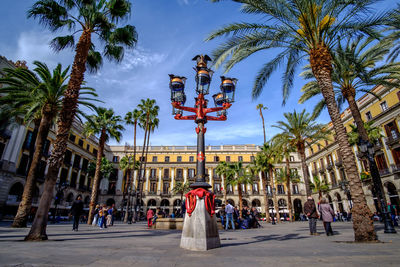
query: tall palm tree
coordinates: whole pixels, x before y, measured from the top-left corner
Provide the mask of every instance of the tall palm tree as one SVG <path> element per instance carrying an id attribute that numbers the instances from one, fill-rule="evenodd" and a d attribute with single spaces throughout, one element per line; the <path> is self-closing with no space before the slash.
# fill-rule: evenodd
<path id="1" fill-rule="evenodd" d="M 92 187 L 91 198 L 89 207 L 88 224 L 93 220 L 93 213 L 95 205 L 97 200 L 99 183 L 100 183 L 101 160 L 103 156 L 104 152 L 104 147 L 106 142 L 109 138 L 113 138 L 119 142 L 122 135 L 124 128 L 121 124 L 123 120 L 119 115 L 115 115 L 113 109 L 107 109 L 99 106 L 96 110 L 97 114 L 89 116 L 88 120 L 85 124 L 84 129 L 85 135 L 89 136 L 94 135 L 100 135 L 97 155 L 96 162 L 96 169 Z"/>
<path id="2" fill-rule="evenodd" d="M 304 181 L 305 183 L 307 196 L 311 196 L 311 191 L 309 185 L 309 179 L 306 162 L 305 153 L 305 149 L 306 145 L 317 140 L 328 140 L 329 131 L 324 129 L 324 125 L 316 123 L 314 118 L 304 110 L 300 114 L 295 111 L 292 113 L 284 113 L 285 121 L 278 121 L 276 125 L 273 126 L 283 131 L 282 137 L 286 137 L 287 141 L 294 147 L 295 147 L 299 155 L 301 161 Z"/>
<path id="3" fill-rule="evenodd" d="M 311 188 L 314 192 L 318 192 L 319 198 L 320 199 L 322 199 L 322 194 L 328 192 L 330 188 L 330 187 L 329 183 L 325 180 L 322 180 L 322 182 L 316 174 L 314 177 L 313 175 L 313 182 L 310 182 L 310 186 Z"/>
<path id="4" fill-rule="evenodd" d="M 142 113 L 137 109 L 135 109 L 131 112 L 127 112 L 125 116 L 125 123 L 129 125 L 133 125 L 134 127 L 134 147 L 133 160 L 133 164 L 135 167 L 137 163 L 136 160 L 136 141 L 137 125 Z M 131 183 L 129 186 L 130 190 L 128 194 L 131 195 L 134 187 L 133 184 L 133 179 L 131 179 Z M 125 224 L 128 220 L 128 209 L 124 217 Z M 128 207 L 131 207 L 131 199 L 129 196 L 128 200 L 128 204 L 127 202 Z"/>
<path id="5" fill-rule="evenodd" d="M 291 141 L 291 136 L 287 132 L 283 132 L 274 136 L 273 139 L 275 143 L 275 148 L 279 150 L 280 157 L 278 157 L 279 161 L 285 161 L 285 165 L 284 172 L 281 173 L 281 177 L 280 181 L 282 181 L 282 176 L 284 177 L 284 181 L 286 184 L 288 203 L 289 216 L 291 223 L 293 219 L 293 207 L 291 197 L 291 179 L 290 158 L 290 154 L 295 151 L 295 147 Z"/>
<path id="6" fill-rule="evenodd" d="M 228 202 L 227 201 L 227 187 L 230 182 L 234 176 L 235 174 L 231 167 L 230 166 L 226 161 L 220 161 L 216 167 L 216 174 L 224 178 L 223 187 L 224 187 L 223 191 L 224 199 L 224 203 Z"/>
<path id="7" fill-rule="evenodd" d="M 251 173 L 247 168 L 244 168 L 242 162 L 236 162 L 233 164 L 229 164 L 229 166 L 233 171 L 235 175 L 234 176 L 229 183 L 233 186 L 237 185 L 238 190 L 239 206 L 239 212 L 241 219 L 243 216 L 242 212 L 243 206 L 243 194 L 241 186 L 244 185 L 246 188 L 247 184 L 252 184 Z"/>
<path id="8" fill-rule="evenodd" d="M 139 126 L 145 130 L 142 151 L 140 159 L 139 175 L 138 184 L 137 188 L 139 188 L 139 194 L 137 194 L 136 203 L 138 206 L 140 212 L 142 189 L 142 187 L 145 171 L 143 171 L 143 167 L 146 161 L 145 156 L 147 139 L 150 131 L 150 124 L 152 120 L 158 116 L 159 106 L 156 105 L 156 100 L 152 99 L 141 99 L 141 103 L 137 106 L 142 114 L 139 120 Z"/>
<path id="9" fill-rule="evenodd" d="M 32 159 L 27 176 L 21 201 L 18 208 L 17 214 L 14 218 L 13 227 L 26 227 L 29 213 L 31 208 L 33 192 L 36 182 L 35 176 L 37 168 L 43 156 L 44 144 L 47 139 L 50 130 L 59 111 L 60 111 L 64 92 L 65 92 L 67 85 L 69 67 L 63 70 L 60 63 L 52 72 L 46 64 L 35 60 L 33 64 L 35 67 L 33 71 L 24 68 L 10 69 L 2 69 L 6 74 L 5 78 L 0 79 L 0 83 L 8 86 L 0 88 L 0 93 L 2 96 L 0 99 L 1 110 L 6 109 L 9 117 L 23 115 L 27 126 L 32 121 L 39 121 L 39 125 L 34 144 L 30 149 L 33 153 Z M 90 108 L 94 108 L 94 105 L 89 102 L 95 100 L 86 96 L 97 96 L 92 88 L 83 88 L 78 102 Z"/>
<path id="10" fill-rule="evenodd" d="M 345 38 L 360 33 L 366 34 L 374 37 L 380 37 L 375 29 L 383 23 L 383 15 L 371 15 L 369 7 L 376 1 L 370 0 L 356 0 L 352 1 L 330 0 L 234 0 L 243 4 L 241 10 L 248 14 L 262 15 L 267 23 L 239 23 L 228 25 L 212 33 L 206 40 L 211 40 L 220 36 L 233 36 L 226 43 L 221 45 L 213 54 L 217 68 L 229 57 L 225 66 L 227 71 L 237 63 L 258 51 L 276 48 L 280 50 L 272 60 L 266 63 L 258 73 L 253 86 L 253 97 L 258 97 L 271 75 L 278 67 L 286 62 L 286 66 L 283 75 L 283 94 L 285 103 L 293 84 L 296 69 L 305 59 L 309 61 L 313 73 L 318 83 L 326 103 L 343 159 L 343 164 L 348 177 L 351 192 L 354 197 L 353 227 L 355 234 L 355 241 L 366 241 L 377 240 L 370 211 L 367 205 L 358 172 L 354 154 L 348 141 L 346 133 L 335 98 L 331 77 L 333 66 L 331 53 L 336 45 L 338 36 Z M 220 0 L 212 0 L 217 3 Z"/>
<path id="11" fill-rule="evenodd" d="M 266 106 L 265 108 L 263 104 L 258 104 L 256 107 L 257 110 L 259 110 L 260 116 L 262 120 L 263 129 L 264 139 L 264 143 L 266 143 L 266 135 L 265 126 L 264 119 L 262 111 L 263 110 L 269 109 Z"/>
<path id="12" fill-rule="evenodd" d="M 373 126 L 371 125 L 375 122 L 371 121 L 367 121 L 369 122 L 364 123 L 364 127 L 368 135 L 368 137 L 371 142 L 371 143 L 375 144 L 383 137 L 384 137 L 381 132 L 381 130 L 379 126 Z M 349 141 L 351 145 L 356 145 L 360 143 L 360 135 L 359 135 L 357 126 L 350 124 L 351 130 L 348 134 L 349 138 Z"/>
<path id="13" fill-rule="evenodd" d="M 128 210 L 130 199 L 130 188 L 132 177 L 132 173 L 134 170 L 134 161 L 131 156 L 127 155 L 120 159 L 119 166 L 119 168 L 123 171 L 124 181 L 123 193 L 122 202 L 122 208 L 123 206 L 124 208 L 125 204 L 126 195 L 128 195 L 128 199 L 126 205 L 126 210 L 125 214 L 127 215 L 128 214 Z M 124 221 L 126 224 L 127 220 L 126 222 L 124 218 Z"/>
<path id="14" fill-rule="evenodd" d="M 132 48 L 136 44 L 137 36 L 135 28 L 129 24 L 123 27 L 117 27 L 118 22 L 129 16 L 131 12 L 131 3 L 127 0 L 39 0 L 28 10 L 28 17 L 36 18 L 51 30 L 61 32 L 64 28 L 74 34 L 54 38 L 50 45 L 57 51 L 67 48 L 75 47 L 75 54 L 67 90 L 65 91 L 62 108 L 59 114 L 56 138 L 49 161 L 49 168 L 40 202 L 31 230 L 24 240 L 47 240 L 46 230 L 48 213 L 53 196 L 54 188 L 67 146 L 67 141 L 77 107 L 77 101 L 87 66 L 92 72 L 100 68 L 102 61 L 101 53 L 96 51 L 92 35 L 98 36 L 100 44 L 104 44 L 103 54 L 106 58 L 120 62 L 123 58 L 125 48 Z M 75 46 L 74 33 L 81 33 L 79 40 Z"/>
<path id="15" fill-rule="evenodd" d="M 268 223 L 270 219 L 269 208 L 269 197 L 267 189 L 267 185 L 269 185 L 268 180 L 267 182 L 268 165 L 268 160 L 267 156 L 263 153 L 260 152 L 256 154 L 256 155 L 253 163 L 252 163 L 257 174 L 261 173 L 262 186 L 264 194 L 263 196 L 264 200 L 264 204 L 266 216 L 266 220 Z"/>

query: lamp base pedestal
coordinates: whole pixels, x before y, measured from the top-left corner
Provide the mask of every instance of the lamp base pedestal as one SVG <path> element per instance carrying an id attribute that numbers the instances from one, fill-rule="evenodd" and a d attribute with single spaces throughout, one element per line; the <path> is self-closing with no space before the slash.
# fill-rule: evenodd
<path id="1" fill-rule="evenodd" d="M 211 217 L 206 208 L 205 203 L 205 198 L 200 198 L 196 196 L 196 206 L 190 217 L 186 211 L 184 222 L 181 239 L 180 247 L 185 249 L 197 251 L 204 251 L 219 247 L 221 246 L 220 241 L 217 225 L 216 216 L 215 214 Z"/>

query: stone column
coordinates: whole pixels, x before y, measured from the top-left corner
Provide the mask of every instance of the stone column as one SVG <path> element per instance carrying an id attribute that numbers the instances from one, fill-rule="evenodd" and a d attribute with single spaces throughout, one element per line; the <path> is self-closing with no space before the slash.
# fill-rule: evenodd
<path id="1" fill-rule="evenodd" d="M 146 179 L 144 187 L 144 190 L 147 194 L 149 190 L 149 178 L 151 169 L 149 168 L 147 168 L 146 171 L 145 175 Z"/>
<path id="2" fill-rule="evenodd" d="M 27 130 L 24 126 L 20 125 L 18 126 L 12 130 L 12 134 L 10 140 L 8 141 L 4 151 L 3 160 L 7 161 L 8 165 L 6 169 L 7 170 L 11 172 L 15 172 L 19 157 L 22 146 L 23 146 Z M 32 140 L 33 143 L 36 140 Z"/>
<path id="3" fill-rule="evenodd" d="M 79 170 L 77 176 L 77 183 L 76 188 L 79 189 L 79 187 L 81 176 L 81 168 L 83 160 L 83 157 L 81 157 L 79 164 Z"/>
<path id="4" fill-rule="evenodd" d="M 73 152 L 71 158 L 71 163 L 69 164 L 71 164 L 68 171 L 67 180 L 69 183 L 70 185 L 71 183 L 71 176 L 73 167 L 74 157 L 75 159 L 75 155 Z"/>
<path id="5" fill-rule="evenodd" d="M 116 194 L 121 194 L 122 191 L 123 193 L 122 183 L 123 185 L 123 171 L 119 169 L 118 170 L 117 178 L 116 189 Z M 127 182 L 126 180 L 125 182 Z"/>
<path id="6" fill-rule="evenodd" d="M 158 182 L 157 195 L 160 195 L 161 194 L 162 182 L 162 168 L 159 168 L 159 173 Z"/>
<path id="7" fill-rule="evenodd" d="M 171 168 L 171 179 L 170 192 L 172 192 L 173 187 L 174 189 L 175 177 L 175 168 Z"/>
<path id="8" fill-rule="evenodd" d="M 185 184 L 187 182 L 188 168 L 184 168 L 183 170 L 184 182 Z"/>
<path id="9" fill-rule="evenodd" d="M 210 186 L 211 184 L 213 191 L 215 188 L 214 189 L 214 184 L 213 169 L 211 168 L 208 169 L 208 174 L 210 178 Z"/>
<path id="10" fill-rule="evenodd" d="M 267 188 L 263 188 L 262 174 L 261 170 L 258 175 L 259 175 L 259 183 L 260 181 L 259 185 L 260 183 L 259 190 L 260 194 L 264 194 L 264 193 L 266 189 Z M 263 185 L 266 186 L 268 185 Z"/>

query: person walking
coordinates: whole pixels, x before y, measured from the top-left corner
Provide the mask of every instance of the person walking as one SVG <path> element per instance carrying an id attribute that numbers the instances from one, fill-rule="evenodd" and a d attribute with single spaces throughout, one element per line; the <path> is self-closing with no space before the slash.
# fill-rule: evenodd
<path id="1" fill-rule="evenodd" d="M 104 204 L 99 213 L 99 217 L 100 221 L 99 226 L 102 230 L 103 229 L 107 228 L 106 219 L 106 218 L 108 214 L 107 209 L 108 211 L 106 204 Z"/>
<path id="2" fill-rule="evenodd" d="M 71 208 L 70 213 L 73 217 L 73 231 L 78 231 L 79 221 L 81 215 L 83 211 L 83 204 L 81 195 L 78 195 L 78 196 L 74 202 L 73 203 Z"/>
<path id="3" fill-rule="evenodd" d="M 328 236 L 333 235 L 331 224 L 335 215 L 333 210 L 327 201 L 326 198 L 322 198 L 321 201 L 321 203 L 319 207 L 319 211 L 321 215 L 324 225 L 325 231 L 327 235 Z"/>
<path id="4" fill-rule="evenodd" d="M 149 229 L 152 225 L 152 221 L 154 216 L 154 211 L 152 209 L 148 209 L 147 213 L 147 217 L 146 215 L 147 219 Z"/>
<path id="5" fill-rule="evenodd" d="M 318 217 L 319 217 L 318 214 L 315 203 L 314 199 L 310 196 L 307 199 L 307 200 L 304 205 L 304 211 L 307 217 L 308 217 L 309 223 L 310 235 L 319 235 L 316 230 L 316 225 Z"/>
<path id="6" fill-rule="evenodd" d="M 230 223 L 231 221 L 232 229 L 235 230 L 235 225 L 233 220 L 233 216 L 234 208 L 228 201 L 225 208 L 226 218 L 226 223 L 225 230 L 228 230 L 229 225 L 229 221 Z"/>

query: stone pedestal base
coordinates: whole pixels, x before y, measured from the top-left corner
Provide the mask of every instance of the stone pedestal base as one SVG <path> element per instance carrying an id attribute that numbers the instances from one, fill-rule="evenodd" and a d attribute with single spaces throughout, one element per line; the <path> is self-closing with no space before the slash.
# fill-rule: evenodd
<path id="1" fill-rule="evenodd" d="M 196 196 L 196 206 L 191 216 L 186 213 L 183 227 L 181 240 L 180 247 L 185 249 L 197 251 L 205 251 L 211 249 L 220 247 L 220 240 L 217 225 L 216 215 L 214 214 L 212 218 L 206 209 L 204 199 L 205 198 L 201 199 Z"/>

